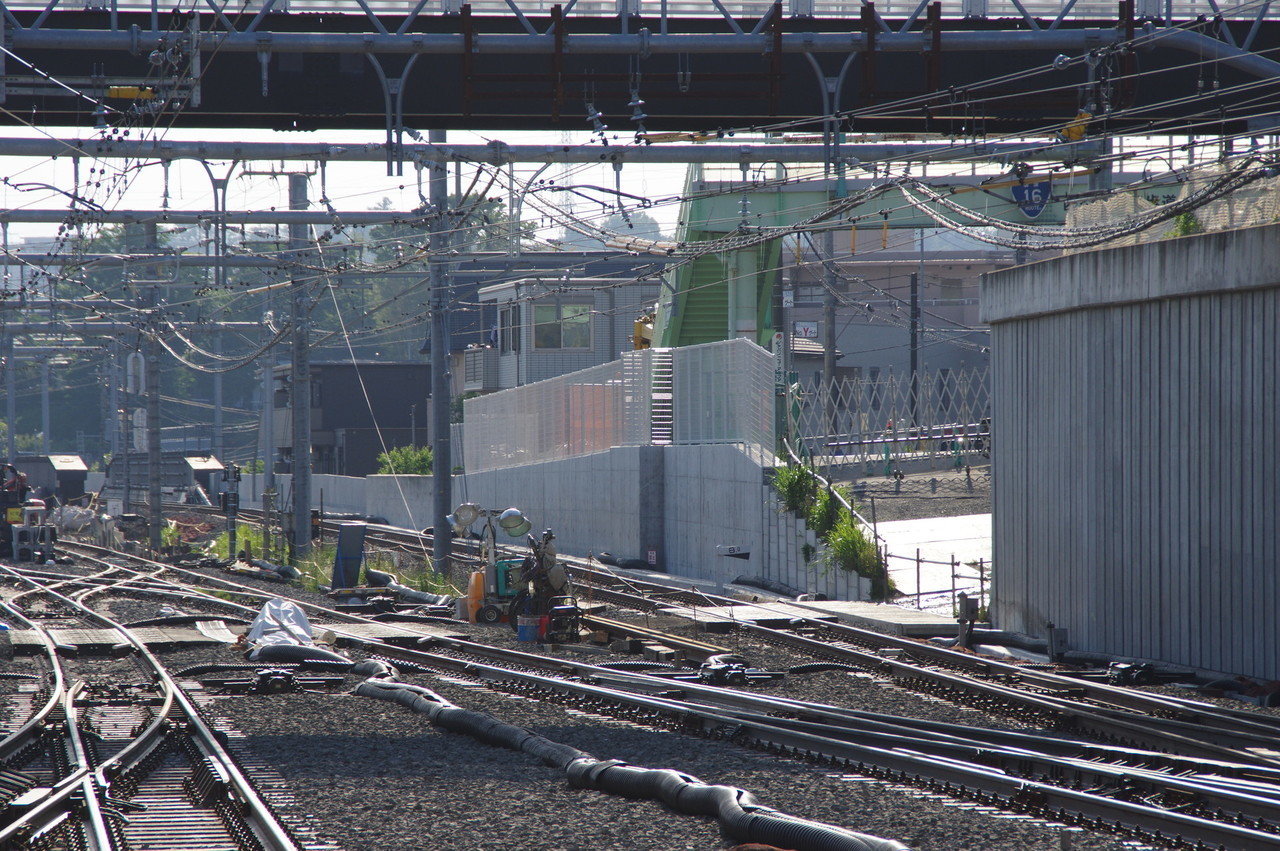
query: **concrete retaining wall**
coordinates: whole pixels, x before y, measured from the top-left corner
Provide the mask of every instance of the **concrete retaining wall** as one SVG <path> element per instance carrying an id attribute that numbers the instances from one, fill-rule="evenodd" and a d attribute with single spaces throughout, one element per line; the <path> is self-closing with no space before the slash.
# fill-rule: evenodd
<path id="1" fill-rule="evenodd" d="M 984 318 L 992 323 L 994 536 L 993 619 L 1001 628 L 1043 635 L 1049 621 L 1068 630 L 1068 643 L 1074 649 L 1165 661 L 1208 671 L 1241 673 L 1272 680 L 1280 673 L 1280 632 L 1275 615 L 1280 527 L 1277 523 L 1280 411 L 1280 226 L 1265 226 L 1075 255 L 989 275 L 983 285 Z"/>
<path id="2" fill-rule="evenodd" d="M 782 510 L 760 464 L 734 445 L 626 447 L 571 459 L 455 477 L 452 484 L 453 503 L 474 502 L 490 510 L 519 506 L 534 522 L 534 533 L 552 527 L 561 552 L 577 555 L 606 552 L 628 558 L 652 559 L 657 570 L 723 584 L 744 575 L 779 582 L 803 592 L 822 593 L 833 599 L 865 599 L 869 589 L 865 579 L 803 560 L 804 544 L 817 548 L 816 540 L 801 520 Z M 352 513 L 386 518 L 392 525 L 418 530 L 430 526 L 435 482 L 431 476 L 370 476 L 364 479 L 326 475 L 314 475 L 313 507 L 319 508 L 322 488 L 326 513 Z M 242 505 L 260 507 L 261 477 L 246 475 L 241 483 Z M 276 491 L 284 498 L 290 497 L 290 475 L 276 475 Z M 750 554 L 746 560 L 727 556 L 725 546 Z"/>

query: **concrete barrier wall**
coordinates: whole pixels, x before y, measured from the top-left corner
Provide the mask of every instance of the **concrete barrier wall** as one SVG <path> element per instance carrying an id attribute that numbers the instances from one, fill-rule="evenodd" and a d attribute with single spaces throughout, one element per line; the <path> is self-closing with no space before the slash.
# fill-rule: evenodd
<path id="1" fill-rule="evenodd" d="M 800 519 L 782 511 L 760 465 L 735 445 L 626 447 L 577 458 L 460 477 L 454 483 L 454 504 L 470 500 L 486 508 L 520 507 L 532 519 L 535 532 L 552 527 L 561 552 L 583 555 L 605 551 L 621 557 L 651 560 L 659 570 L 724 585 L 741 575 L 770 579 L 805 592 L 822 593 L 833 599 L 865 599 L 869 585 L 855 576 L 803 560 L 802 544 L 817 544 Z M 750 555 L 745 559 L 729 557 L 723 548 L 732 546 Z"/>
<path id="2" fill-rule="evenodd" d="M 1275 614 L 1280 541 L 1277 437 L 1280 427 L 1280 227 L 1267 226 L 1073 255 L 987 276 L 982 291 L 985 318 L 991 319 L 994 423 L 993 462 L 994 491 L 992 617 L 1000 628 L 1042 635 L 1050 622 L 1068 630 L 1069 647 L 1105 654 L 1159 660 L 1208 671 L 1238 673 L 1272 679 L 1280 668 L 1280 629 Z"/>
<path id="3" fill-rule="evenodd" d="M 454 504 L 470 501 L 488 509 L 521 508 L 532 522 L 534 535 L 549 527 L 555 532 L 559 551 L 581 555 L 606 551 L 622 557 L 644 558 L 648 548 L 656 548 L 658 565 L 663 565 L 663 542 L 652 534 L 644 535 L 645 519 L 640 516 L 640 505 L 648 499 L 641 485 L 641 458 L 662 451 L 656 447 L 628 447 L 580 457 L 481 473 L 471 473 L 455 478 Z"/>
<path id="4" fill-rule="evenodd" d="M 321 509 L 327 514 L 366 514 L 368 479 L 327 474 L 312 474 L 312 508 Z M 241 505 L 246 508 L 260 509 L 264 478 L 261 474 L 244 473 L 239 488 Z M 282 499 L 288 502 L 292 494 L 291 486 L 292 478 L 291 474 L 276 474 L 275 479 L 275 489 L 278 496 L 276 504 L 280 507 Z M 217 496 L 210 495 L 216 501 Z"/>
<path id="5" fill-rule="evenodd" d="M 373 475 L 365 478 L 366 488 L 363 512 L 370 516 L 383 517 L 392 525 L 410 529 L 420 530 L 432 525 L 431 512 L 434 499 L 434 479 L 430 476 L 402 475 Z"/>
<path id="6" fill-rule="evenodd" d="M 760 464 L 734 445 L 626 447 L 570 459 L 452 478 L 452 505 L 473 502 L 488 510 L 517 506 L 528 514 L 536 533 L 553 528 L 560 552 L 583 556 L 608 552 L 620 557 L 652 560 L 656 569 L 721 585 L 743 575 L 782 583 L 803 592 L 822 593 L 833 599 L 864 599 L 868 588 L 854 576 L 804 561 L 802 549 L 817 543 L 800 519 L 782 510 Z M 313 478 L 313 508 L 320 508 L 320 489 L 324 489 L 324 511 L 384 517 L 393 525 L 419 530 L 430 526 L 435 480 L 429 476 L 370 476 L 364 479 L 316 474 Z M 241 483 L 242 505 L 260 507 L 261 477 L 245 476 Z M 276 475 L 276 488 L 282 499 L 290 498 L 290 475 Z M 716 548 L 732 546 L 750 555 L 747 559 L 731 558 Z"/>

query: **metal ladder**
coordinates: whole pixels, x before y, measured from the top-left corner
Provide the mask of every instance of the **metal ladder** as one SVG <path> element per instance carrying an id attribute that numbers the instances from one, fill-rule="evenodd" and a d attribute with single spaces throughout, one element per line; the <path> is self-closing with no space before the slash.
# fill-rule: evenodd
<path id="1" fill-rule="evenodd" d="M 650 440 L 653 445 L 671 445 L 674 441 L 674 370 L 672 350 L 664 347 L 663 349 L 651 349 L 650 384 L 651 401 L 650 412 Z"/>

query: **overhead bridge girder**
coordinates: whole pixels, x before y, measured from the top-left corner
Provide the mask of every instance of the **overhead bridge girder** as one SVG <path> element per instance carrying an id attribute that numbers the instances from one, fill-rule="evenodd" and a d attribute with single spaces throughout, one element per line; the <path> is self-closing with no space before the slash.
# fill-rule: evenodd
<path id="1" fill-rule="evenodd" d="M 1235 36 L 1219 19 L 1177 29 L 1134 20 L 1130 2 L 1115 20 L 947 19 L 933 9 L 904 20 L 884 20 L 869 3 L 858 18 L 795 18 L 775 11 L 726 31 L 725 20 L 565 17 L 556 6 L 550 16 L 476 16 L 464 6 L 461 14 L 384 18 L 348 14 L 247 16 L 233 20 L 219 14 L 156 15 L 114 11 L 2 10 L 5 42 L 20 60 L 6 56 L 0 93 L 6 122 L 83 126 L 165 114 L 165 126 L 295 129 L 377 128 L 396 138 L 402 128 L 503 130 L 592 129 L 588 107 L 600 112 L 606 134 L 629 139 L 636 130 L 725 132 L 738 128 L 817 129 L 826 110 L 848 114 L 841 127 L 852 132 L 929 133 L 962 136 L 1031 131 L 1070 120 L 1084 106 L 1113 132 L 1198 133 L 1264 131 L 1275 121 L 1256 106 L 1274 99 L 1280 65 L 1264 56 L 1280 45 L 1280 21 L 1235 22 Z M 150 88 L 151 98 L 110 98 L 112 85 Z"/>

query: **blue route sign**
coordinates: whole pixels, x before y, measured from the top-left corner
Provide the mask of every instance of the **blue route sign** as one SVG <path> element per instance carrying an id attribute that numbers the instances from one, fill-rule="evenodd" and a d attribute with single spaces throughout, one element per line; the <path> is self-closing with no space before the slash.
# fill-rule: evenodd
<path id="1" fill-rule="evenodd" d="M 1050 200 L 1052 192 L 1051 182 L 1047 181 L 1027 184 L 1019 184 L 1012 187 L 1012 196 L 1025 216 L 1033 219 L 1041 214 Z"/>

